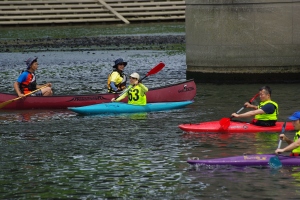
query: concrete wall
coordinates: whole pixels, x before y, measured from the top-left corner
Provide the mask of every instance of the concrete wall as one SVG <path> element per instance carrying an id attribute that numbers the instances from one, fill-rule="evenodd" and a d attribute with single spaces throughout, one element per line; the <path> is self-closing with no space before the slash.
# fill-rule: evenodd
<path id="1" fill-rule="evenodd" d="M 128 24 L 132 22 L 157 21 L 183 21 L 185 18 L 185 0 L 104 0 L 0 0 L 0 26 L 10 26 L 29 25 L 29 26 L 41 24 L 55 24 L 102 23 L 106 23 L 110 24 L 115 23 L 124 23 Z"/>
<path id="2" fill-rule="evenodd" d="M 251 83 L 300 82 L 300 0 L 186 0 L 186 49 L 187 71 L 187 78 L 193 78 L 198 82 L 237 83 Z"/>

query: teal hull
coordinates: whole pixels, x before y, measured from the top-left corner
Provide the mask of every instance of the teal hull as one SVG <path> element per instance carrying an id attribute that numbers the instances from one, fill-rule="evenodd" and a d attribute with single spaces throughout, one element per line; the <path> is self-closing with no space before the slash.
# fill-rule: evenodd
<path id="1" fill-rule="evenodd" d="M 184 101 L 180 102 L 173 102 L 151 103 L 146 104 L 148 105 L 142 106 L 136 105 L 132 105 L 125 103 L 120 102 L 104 103 L 87 106 L 79 107 L 73 107 L 67 108 L 70 110 L 79 114 L 84 115 L 108 114 L 112 114 L 131 113 L 136 113 L 149 112 L 162 111 L 166 110 L 182 108 L 193 103 L 193 101 Z"/>

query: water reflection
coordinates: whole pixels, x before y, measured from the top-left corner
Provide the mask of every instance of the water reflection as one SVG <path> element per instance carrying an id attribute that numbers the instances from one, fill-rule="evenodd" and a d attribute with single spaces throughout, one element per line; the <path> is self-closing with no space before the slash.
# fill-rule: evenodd
<path id="1" fill-rule="evenodd" d="M 2 110 L 0 113 L 0 125 L 3 124 L 8 124 L 14 122 L 35 122 L 51 120 L 58 120 L 77 115 L 72 112 L 67 110 L 54 110 L 56 111 L 48 110 L 28 110 L 12 111 L 8 111 Z"/>
<path id="2" fill-rule="evenodd" d="M 78 117 L 93 118 L 97 118 L 109 120 L 109 119 L 114 118 L 112 119 L 121 118 L 119 119 L 125 118 L 135 120 L 146 120 L 148 116 L 148 113 L 146 112 L 144 113 L 129 113 L 113 114 L 109 114 L 109 113 L 93 115 L 89 115 L 83 116 L 85 115 L 79 115 L 77 114 Z"/>
<path id="3" fill-rule="evenodd" d="M 164 112 L 147 113 L 140 121 L 130 116 L 80 116 L 67 110 L 0 111 L 0 152 L 1 177 L 0 198 L 5 199 L 61 198 L 70 199 L 106 199 L 113 198 L 136 199 L 284 199 L 288 198 L 297 199 L 299 195 L 297 174 L 300 172 L 298 168 L 283 168 L 275 173 L 265 168 L 233 169 L 210 169 L 192 170 L 185 160 L 192 157 L 211 158 L 258 153 L 273 153 L 278 143 L 278 133 L 204 133 L 190 134 L 182 132 L 178 127 L 179 124 L 219 120 L 238 110 L 262 85 L 225 85 L 197 84 L 197 94 L 194 102 L 190 107 Z M 155 66 L 158 60 L 165 61 L 166 67 L 159 73 L 146 79 L 147 86 L 151 87 L 185 79 L 185 55 L 168 56 L 160 52 L 123 52 L 97 52 L 89 55 L 85 52 L 75 53 L 37 53 L 42 56 L 39 81 L 48 80 L 57 84 L 56 89 L 57 94 L 68 94 L 72 92 L 92 93 L 105 88 L 106 75 L 111 69 L 112 58 L 119 56 L 132 61 L 126 70 L 147 73 L 151 67 Z M 274 84 L 272 97 L 279 105 L 279 120 L 284 122 L 297 108 L 299 97 L 295 93 L 298 89 L 298 85 L 290 85 Z M 5 54 L 4 59 L 16 66 L 13 70 L 5 65 L 0 73 L 5 77 L 0 82 L 1 90 L 6 92 L 12 89 L 6 80 L 14 80 L 21 63 L 16 65 L 15 54 Z M 18 54 L 21 60 L 30 54 Z M 294 132 L 287 132 L 288 137 L 293 137 Z"/>

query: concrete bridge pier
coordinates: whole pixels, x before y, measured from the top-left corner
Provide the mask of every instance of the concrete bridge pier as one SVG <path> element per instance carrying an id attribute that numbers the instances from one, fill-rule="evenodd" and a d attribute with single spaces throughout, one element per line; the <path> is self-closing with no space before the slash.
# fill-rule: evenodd
<path id="1" fill-rule="evenodd" d="M 196 82 L 225 83 L 285 83 L 300 82 L 300 0 L 193 0 L 186 0 L 186 48 L 187 78 L 194 78 Z"/>

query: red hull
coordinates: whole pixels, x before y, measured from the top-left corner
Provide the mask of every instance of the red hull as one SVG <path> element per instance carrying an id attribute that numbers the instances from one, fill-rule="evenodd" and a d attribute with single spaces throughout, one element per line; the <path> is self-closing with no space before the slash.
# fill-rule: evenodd
<path id="1" fill-rule="evenodd" d="M 209 122 L 204 122 L 196 124 L 183 124 L 179 125 L 179 128 L 187 132 L 219 132 L 240 133 L 247 133 L 252 132 L 250 133 L 263 132 L 280 132 L 282 129 L 283 122 L 278 122 L 277 121 L 276 126 L 268 127 L 256 126 L 248 123 L 242 122 L 231 122 L 230 125 L 227 130 L 222 129 L 220 125 L 219 121 L 213 121 Z M 292 124 L 292 122 L 287 122 L 286 125 L 285 129 L 286 131 L 290 131 L 294 130 L 294 128 Z"/>
<path id="2" fill-rule="evenodd" d="M 69 107 L 76 107 L 102 103 L 106 103 L 110 102 L 112 98 L 116 98 L 119 94 L 104 93 L 104 94 L 78 95 L 57 96 L 43 97 L 33 97 L 29 96 L 24 99 L 18 100 L 7 105 L 3 109 L 17 110 L 26 109 L 66 109 Z M 193 100 L 196 94 L 196 86 L 194 80 L 187 80 L 187 81 L 176 84 L 160 87 L 150 89 L 147 93 L 147 102 L 151 103 L 160 102 L 167 102 L 182 101 Z M 0 103 L 16 98 L 18 97 L 12 94 L 0 93 Z M 122 101 L 127 103 L 127 98 Z"/>

